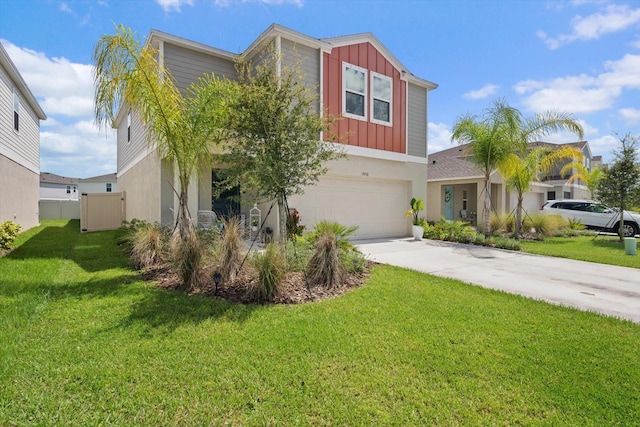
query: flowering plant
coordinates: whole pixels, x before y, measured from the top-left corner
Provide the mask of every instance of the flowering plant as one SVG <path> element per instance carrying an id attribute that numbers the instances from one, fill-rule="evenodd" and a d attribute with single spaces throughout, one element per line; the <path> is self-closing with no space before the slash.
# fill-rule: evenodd
<path id="1" fill-rule="evenodd" d="M 305 226 L 300 223 L 301 219 L 298 211 L 295 208 L 288 216 L 286 221 L 287 233 L 288 237 L 292 239 L 296 236 L 302 236 Z"/>

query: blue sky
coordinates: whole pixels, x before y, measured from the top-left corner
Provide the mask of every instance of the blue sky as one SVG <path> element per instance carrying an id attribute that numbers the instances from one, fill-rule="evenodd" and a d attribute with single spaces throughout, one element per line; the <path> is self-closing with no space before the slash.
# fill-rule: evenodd
<path id="1" fill-rule="evenodd" d="M 102 34 L 114 34 L 114 24 L 125 24 L 144 38 L 152 28 L 236 53 L 241 52 L 273 22 L 317 38 L 371 32 L 414 74 L 440 85 L 430 93 L 428 121 L 429 153 L 451 147 L 450 130 L 457 117 L 466 113 L 480 113 L 499 97 L 528 115 L 551 108 L 572 113 L 582 124 L 594 155 L 602 155 L 607 161 L 618 144 L 614 132 L 640 134 L 640 2 L 585 0 L 564 1 L 400 0 L 390 1 L 306 0 L 1 0 L 0 5 L 0 39 L 49 118 L 41 124 L 41 170 L 67 176 L 83 178 L 116 171 L 116 147 L 113 132 L 99 131 L 93 123 L 91 60 L 94 45 Z M 546 138 L 552 142 L 574 142 L 575 136 L 561 134 Z"/>

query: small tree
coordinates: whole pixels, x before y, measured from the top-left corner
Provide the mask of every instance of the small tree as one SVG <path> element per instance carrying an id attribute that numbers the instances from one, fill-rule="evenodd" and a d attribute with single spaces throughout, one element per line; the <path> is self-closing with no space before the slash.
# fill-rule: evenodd
<path id="1" fill-rule="evenodd" d="M 597 192 L 598 196 L 598 200 L 610 206 L 619 209 L 619 227 L 618 232 L 620 241 L 623 241 L 624 218 L 623 220 L 624 211 L 627 207 L 631 206 L 640 200 L 640 164 L 637 151 L 639 138 L 628 133 L 622 137 L 618 136 L 621 144 L 621 149 L 613 152 L 614 156 L 614 162 L 611 166 L 604 169 L 604 175 L 599 183 Z"/>
<path id="2" fill-rule="evenodd" d="M 287 239 L 286 223 L 288 214 L 285 209 L 286 199 L 293 194 L 302 194 L 306 186 L 315 184 L 327 170 L 326 162 L 342 155 L 333 144 L 321 140 L 321 132 L 327 138 L 337 139 L 330 134 L 331 117 L 321 116 L 314 106 L 316 98 L 303 82 L 297 66 L 285 66 L 282 56 L 271 46 L 267 46 L 257 65 L 243 61 L 237 62 L 238 80 L 236 91 L 230 101 L 230 117 L 228 128 L 234 137 L 226 146 L 221 158 L 222 163 L 233 165 L 228 171 L 227 182 L 231 185 L 241 182 L 256 191 L 257 197 L 276 200 L 278 205 L 279 240 L 282 245 Z"/>

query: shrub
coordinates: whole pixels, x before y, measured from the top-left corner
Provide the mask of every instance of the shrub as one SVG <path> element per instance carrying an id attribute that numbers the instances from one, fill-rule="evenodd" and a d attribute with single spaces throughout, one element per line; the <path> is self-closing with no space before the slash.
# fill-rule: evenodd
<path id="1" fill-rule="evenodd" d="M 175 232 L 172 239 L 171 250 L 171 259 L 175 269 L 181 279 L 183 286 L 189 289 L 195 289 L 198 284 L 198 275 L 204 250 L 200 240 L 195 232 L 190 233 L 185 240 L 180 237 L 179 233 Z"/>
<path id="2" fill-rule="evenodd" d="M 429 223 L 425 229 L 424 237 L 436 240 L 442 240 L 455 242 L 470 243 L 476 239 L 477 231 L 463 221 L 448 221 L 441 217 L 441 220 L 431 226 Z"/>
<path id="3" fill-rule="evenodd" d="M 316 245 L 320 238 L 327 234 L 333 235 L 339 248 L 343 250 L 351 250 L 355 248 L 348 239 L 358 228 L 357 226 L 345 226 L 337 222 L 325 221 L 321 221 L 316 224 L 313 231 L 304 236 L 312 246 Z"/>
<path id="4" fill-rule="evenodd" d="M 339 243 L 335 234 L 326 231 L 317 239 L 315 252 L 308 262 L 306 273 L 311 283 L 324 286 L 330 288 L 337 286 L 341 281 L 344 270 L 342 263 L 339 256 Z"/>
<path id="5" fill-rule="evenodd" d="M 515 219 L 514 215 L 508 214 L 500 214 L 492 213 L 490 219 L 490 226 L 492 231 L 500 233 L 503 232 L 509 233 L 513 233 L 515 229 Z"/>
<path id="6" fill-rule="evenodd" d="M 224 280 L 229 281 L 234 279 L 237 271 L 242 262 L 244 251 L 244 242 L 242 236 L 242 232 L 238 218 L 224 219 L 218 247 L 213 256 L 217 259 L 218 270 Z"/>
<path id="7" fill-rule="evenodd" d="M 307 239 L 296 237 L 295 238 L 287 241 L 285 247 L 285 251 L 287 263 L 287 267 L 289 271 L 304 271 L 309 260 L 313 253 L 314 248 Z"/>
<path id="8" fill-rule="evenodd" d="M 168 234 L 164 228 L 158 223 L 151 224 L 144 222 L 136 225 L 129 230 L 127 236 L 127 243 L 131 259 L 136 268 L 147 268 L 164 263 L 166 259 L 166 254 Z"/>
<path id="9" fill-rule="evenodd" d="M 518 240 L 509 238 L 499 237 L 492 237 L 491 240 L 492 246 L 502 249 L 518 251 L 521 250 L 521 242 Z"/>
<path id="10" fill-rule="evenodd" d="M 533 228 L 535 230 L 535 234 L 539 236 L 550 236 L 554 235 L 556 231 L 564 226 L 565 221 L 560 215 L 533 214 L 525 219 L 524 226 L 526 230 Z"/>
<path id="11" fill-rule="evenodd" d="M 0 250 L 8 250 L 14 242 L 22 227 L 18 224 L 11 221 L 5 221 L 0 224 Z"/>
<path id="12" fill-rule="evenodd" d="M 571 230 L 584 230 L 586 227 L 582 222 L 580 219 L 568 218 L 566 221 L 567 227 Z"/>
<path id="13" fill-rule="evenodd" d="M 257 252 L 250 258 L 250 262 L 258 274 L 258 280 L 254 289 L 257 300 L 261 302 L 271 301 L 277 294 L 279 290 L 280 284 L 286 272 L 286 259 L 279 245 L 270 243 L 263 252 Z"/>
<path id="14" fill-rule="evenodd" d="M 301 219 L 298 211 L 295 208 L 288 216 L 286 220 L 287 236 L 289 239 L 293 239 L 297 236 L 302 236 L 305 226 L 300 224 Z"/>

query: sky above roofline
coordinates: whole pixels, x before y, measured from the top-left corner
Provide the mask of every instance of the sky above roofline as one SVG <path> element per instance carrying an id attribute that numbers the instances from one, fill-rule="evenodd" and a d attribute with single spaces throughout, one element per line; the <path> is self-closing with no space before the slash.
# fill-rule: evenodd
<path id="1" fill-rule="evenodd" d="M 527 115 L 550 109 L 572 113 L 582 124 L 593 154 L 602 156 L 606 162 L 618 144 L 616 134 L 640 133 L 640 3 L 599 0 L 549 1 L 457 0 L 336 1 L 332 0 L 43 0 L 1 0 L 0 5 L 0 40 L 48 117 L 41 125 L 41 170 L 81 178 L 114 172 L 116 168 L 115 136 L 111 130 L 98 130 L 93 121 L 93 86 L 90 63 L 94 45 L 101 35 L 114 33 L 114 24 L 125 24 L 144 38 L 152 28 L 233 53 L 241 53 L 273 22 L 314 38 L 321 39 L 371 32 L 402 63 L 416 76 L 440 86 L 429 93 L 428 137 L 430 153 L 451 147 L 451 128 L 457 118 L 467 113 L 479 115 L 500 97 Z M 542 138 L 550 142 L 570 142 L 578 139 L 572 134 L 558 134 Z"/>

